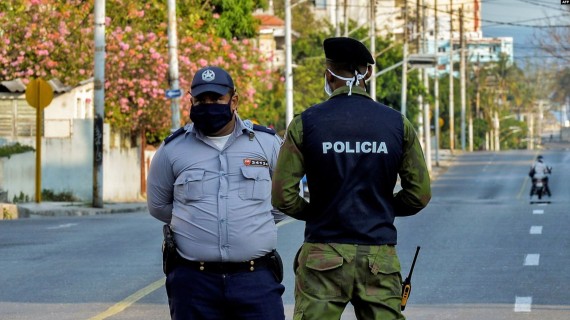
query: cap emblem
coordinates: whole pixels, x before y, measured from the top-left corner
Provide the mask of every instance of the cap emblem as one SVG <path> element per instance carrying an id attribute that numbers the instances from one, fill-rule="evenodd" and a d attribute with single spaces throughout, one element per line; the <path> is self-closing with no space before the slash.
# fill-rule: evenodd
<path id="1" fill-rule="evenodd" d="M 209 70 L 205 70 L 202 74 L 202 80 L 206 81 L 207 82 L 213 81 L 215 79 L 215 75 L 214 71 L 207 69 Z"/>

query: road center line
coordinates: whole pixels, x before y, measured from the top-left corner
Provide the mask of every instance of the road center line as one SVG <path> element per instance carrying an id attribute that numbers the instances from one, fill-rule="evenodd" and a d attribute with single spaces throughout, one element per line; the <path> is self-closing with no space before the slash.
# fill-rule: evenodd
<path id="1" fill-rule="evenodd" d="M 544 214 L 544 210 L 540 209 L 534 209 L 533 212 L 533 214 Z"/>
<path id="2" fill-rule="evenodd" d="M 541 226 L 531 226 L 530 230 L 530 234 L 538 235 L 542 234 L 543 227 Z"/>
<path id="3" fill-rule="evenodd" d="M 107 309 L 107 310 L 87 320 L 103 320 L 108 318 L 121 312 L 137 301 L 154 291 L 163 286 L 165 282 L 165 278 L 163 277 L 131 295 Z"/>
<path id="4" fill-rule="evenodd" d="M 48 227 L 45 229 L 52 230 L 65 228 L 69 228 L 73 226 L 77 225 L 77 223 L 69 223 L 65 224 L 61 224 L 57 226 L 49 227 Z"/>
<path id="5" fill-rule="evenodd" d="M 520 297 L 516 296 L 515 301 L 514 312 L 531 312 L 532 298 L 533 297 Z"/>
<path id="6" fill-rule="evenodd" d="M 161 287 L 165 284 L 165 278 L 162 278 L 141 289 L 138 291 L 112 306 L 105 311 L 87 320 L 103 320 L 113 316 L 123 311 L 130 306 L 139 300 Z M 294 222 L 299 221 L 291 218 L 287 218 L 284 220 L 279 222 L 277 225 L 278 228 L 284 225 Z"/>
<path id="7" fill-rule="evenodd" d="M 525 257 L 524 266 L 538 266 L 539 264 L 540 254 L 527 254 Z"/>

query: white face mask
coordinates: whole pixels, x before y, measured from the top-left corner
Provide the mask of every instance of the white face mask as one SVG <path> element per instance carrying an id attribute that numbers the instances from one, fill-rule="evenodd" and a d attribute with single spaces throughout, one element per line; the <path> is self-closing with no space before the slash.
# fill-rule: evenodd
<path id="1" fill-rule="evenodd" d="M 331 73 L 334 77 L 338 78 L 338 79 L 346 81 L 346 86 L 350 87 L 349 94 L 347 95 L 351 95 L 352 91 L 352 87 L 354 84 L 358 86 L 360 82 L 360 80 L 364 79 L 368 72 L 368 68 L 367 71 L 363 74 L 359 74 L 356 70 L 355 72 L 355 76 L 350 78 L 339 76 L 335 74 L 329 69 L 326 70 Z M 332 95 L 332 90 L 327 80 L 326 79 L 326 73 L 325 75 L 325 91 L 329 96 Z"/>
<path id="2" fill-rule="evenodd" d="M 325 73 L 324 79 L 325 83 L 324 84 L 324 91 L 328 94 L 326 95 L 331 96 L 333 92 L 330 86 L 330 85 L 327 80 L 326 75 Z"/>

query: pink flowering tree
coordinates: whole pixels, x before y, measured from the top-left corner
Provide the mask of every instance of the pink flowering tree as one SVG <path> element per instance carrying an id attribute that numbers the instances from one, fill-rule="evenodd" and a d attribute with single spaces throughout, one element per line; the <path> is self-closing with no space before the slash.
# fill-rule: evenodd
<path id="1" fill-rule="evenodd" d="M 85 78 L 91 73 L 93 56 L 93 41 L 84 41 L 92 38 L 92 28 L 87 26 L 91 10 L 89 2 L 77 0 L 69 0 L 62 3 L 53 4 L 52 0 L 1 0 L 0 5 L 0 79 L 5 80 L 22 78 L 26 84 L 29 78 L 58 78 L 67 84 L 76 84 L 78 79 Z"/>
<path id="2" fill-rule="evenodd" d="M 117 131 L 136 137 L 141 135 L 151 143 L 157 143 L 169 133 L 171 117 L 170 102 L 165 96 L 165 91 L 169 89 L 166 5 L 163 1 L 107 0 L 105 92 L 105 120 Z M 71 0 L 60 1 L 42 0 L 1 0 L 0 5 L 0 80 L 8 80 L 18 78 L 28 79 L 33 77 L 58 78 L 68 85 L 74 85 L 93 76 L 93 1 Z M 255 119 L 267 126 L 279 123 L 280 99 L 273 96 L 283 89 L 279 74 L 271 71 L 251 40 L 224 39 L 201 31 L 214 29 L 220 14 L 213 12 L 200 13 L 203 8 L 197 0 L 179 4 L 179 61 L 180 87 L 186 92 L 194 74 L 199 68 L 209 65 L 215 65 L 225 69 L 233 76 L 240 98 L 240 117 Z M 184 94 L 180 104 L 182 124 L 188 121 L 189 96 Z M 213 18 L 205 22 L 201 16 L 208 16 Z"/>
<path id="3" fill-rule="evenodd" d="M 163 51 L 167 44 L 163 35 L 150 32 L 144 33 L 134 30 L 130 27 L 122 28 L 118 27 L 108 32 L 106 52 L 105 113 L 105 118 L 113 128 L 122 132 L 137 135 L 141 130 L 152 135 L 163 131 L 169 127 L 170 115 L 165 97 L 165 91 L 168 87 L 168 56 Z"/>

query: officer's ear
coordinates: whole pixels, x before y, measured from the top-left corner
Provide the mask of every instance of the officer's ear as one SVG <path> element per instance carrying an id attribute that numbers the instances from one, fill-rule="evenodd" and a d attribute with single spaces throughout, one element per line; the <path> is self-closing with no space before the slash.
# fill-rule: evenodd
<path id="1" fill-rule="evenodd" d="M 335 79 L 335 78 L 332 74 L 327 68 L 325 71 L 325 77 L 327 82 L 332 85 L 334 83 Z"/>
<path id="2" fill-rule="evenodd" d="M 237 111 L 239 103 L 239 96 L 237 92 L 238 91 L 234 91 L 234 92 L 231 98 L 231 110 L 232 112 Z"/>
<path id="3" fill-rule="evenodd" d="M 190 103 L 189 110 L 191 109 L 195 102 L 195 98 L 190 94 Z"/>
<path id="4" fill-rule="evenodd" d="M 365 81 L 372 77 L 373 75 L 373 70 L 372 65 L 367 65 L 366 76 L 364 78 Z"/>

